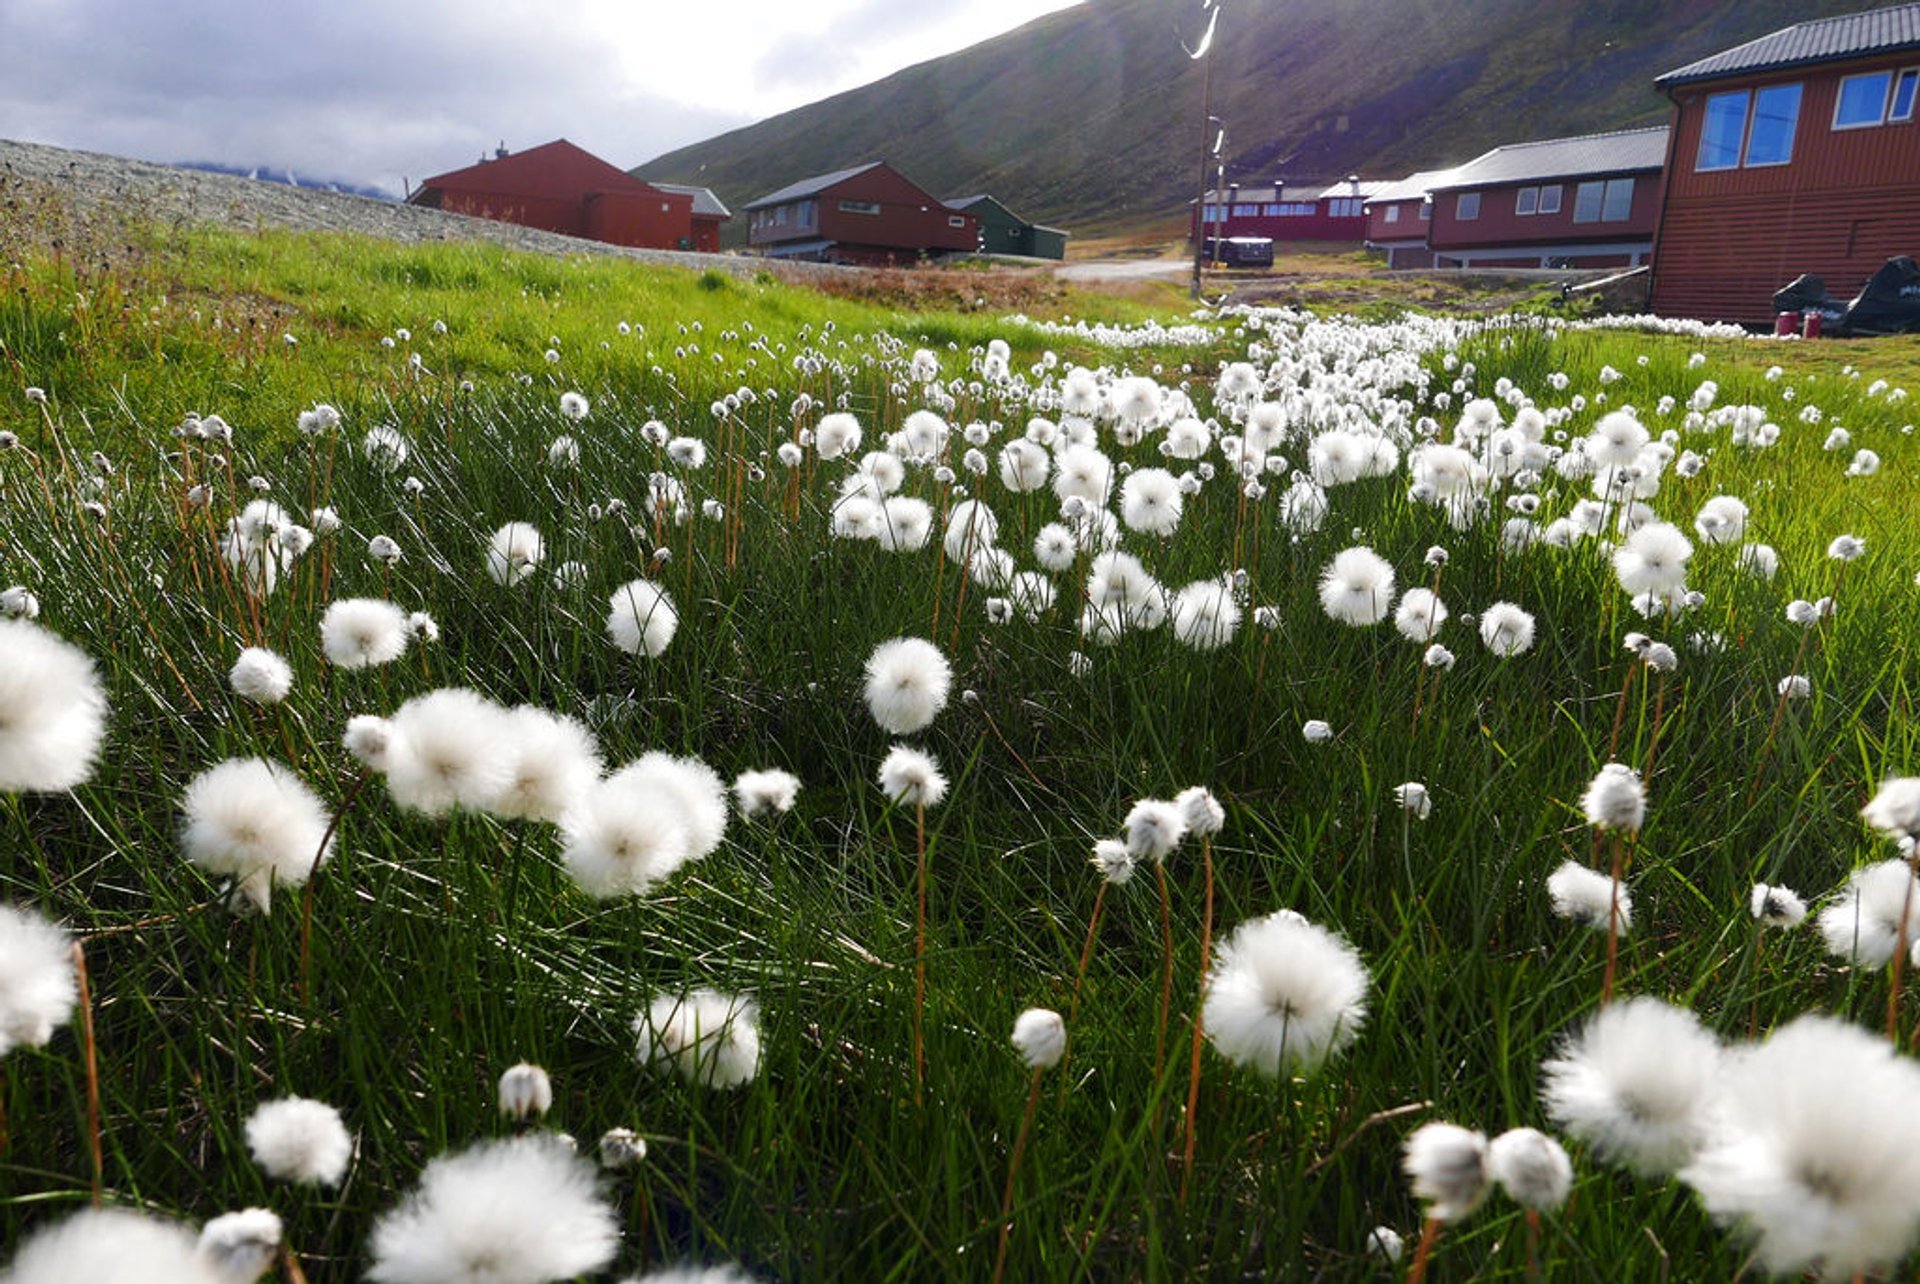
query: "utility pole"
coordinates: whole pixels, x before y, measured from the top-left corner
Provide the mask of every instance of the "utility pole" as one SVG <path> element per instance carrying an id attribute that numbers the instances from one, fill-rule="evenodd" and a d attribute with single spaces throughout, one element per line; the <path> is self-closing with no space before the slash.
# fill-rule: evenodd
<path id="1" fill-rule="evenodd" d="M 1190 296 L 1196 301 L 1201 298 L 1207 235 L 1206 201 L 1208 172 L 1212 149 L 1209 144 L 1210 127 L 1214 120 L 1210 113 L 1211 75 L 1212 61 L 1210 54 L 1220 12 L 1219 4 L 1217 0 L 1210 7 L 1209 23 L 1197 49 L 1188 53 L 1191 59 L 1204 60 L 1201 105 L 1202 124 L 1197 190 L 1195 234 Z M 1224 216 L 1218 228 L 1224 230 Z"/>

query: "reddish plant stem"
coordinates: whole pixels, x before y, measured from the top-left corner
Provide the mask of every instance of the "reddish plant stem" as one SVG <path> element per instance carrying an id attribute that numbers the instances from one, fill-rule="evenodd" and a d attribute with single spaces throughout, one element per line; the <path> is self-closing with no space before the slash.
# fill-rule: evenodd
<path id="1" fill-rule="evenodd" d="M 78 986 L 82 1045 L 86 1071 L 87 1093 L 87 1117 L 90 1156 L 92 1165 L 91 1197 L 94 1207 L 100 1207 L 103 1201 L 104 1163 L 101 1116 L 101 1100 L 96 1041 L 89 974 L 82 943 L 76 940 L 70 948 Z"/>
<path id="2" fill-rule="evenodd" d="M 1429 1261 L 1434 1247 L 1439 1237 L 1443 1224 L 1440 1219 L 1430 1216 L 1423 1223 L 1422 1234 L 1406 1278 L 1407 1284 L 1420 1284 L 1424 1279 Z"/>
<path id="3" fill-rule="evenodd" d="M 1035 1066 L 1032 1072 L 1029 1091 L 1021 1124 L 1011 1156 L 1008 1175 L 1001 1208 L 996 1260 L 992 1279 L 994 1284 L 999 1284 L 1003 1279 L 1011 1228 L 1011 1215 L 1018 1171 L 1036 1114 L 1044 1067 Z"/>
<path id="4" fill-rule="evenodd" d="M 1180 1199 L 1183 1205 L 1188 1195 L 1197 1139 L 1196 1119 L 1202 1071 L 1202 1048 L 1204 1037 L 1204 1005 L 1210 956 L 1214 901 L 1214 873 L 1211 855 L 1211 834 L 1202 837 L 1202 855 L 1204 874 L 1203 916 L 1200 949 L 1200 980 L 1192 1028 L 1189 1083 L 1184 1122 L 1184 1137 Z"/>

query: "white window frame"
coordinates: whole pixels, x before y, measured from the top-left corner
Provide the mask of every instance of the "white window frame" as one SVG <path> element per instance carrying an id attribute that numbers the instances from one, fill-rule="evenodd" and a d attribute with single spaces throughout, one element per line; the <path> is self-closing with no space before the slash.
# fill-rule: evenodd
<path id="1" fill-rule="evenodd" d="M 1695 172 L 1722 172 L 1739 169 L 1745 153 L 1748 129 L 1753 107 L 1753 92 L 1750 88 L 1706 95 L 1702 105 L 1702 121 L 1700 139 L 1695 158 Z M 1739 126 L 1732 151 L 1732 159 L 1724 164 L 1705 164 L 1703 154 L 1707 139 L 1707 126 L 1714 101 L 1738 97 L 1742 102 Z"/>
<path id="2" fill-rule="evenodd" d="M 1836 132 L 1879 127 L 1888 123 L 1888 111 L 1899 74 L 1894 69 L 1883 69 L 1842 77 L 1836 95 L 1831 129 Z M 1877 115 L 1873 119 L 1842 123 L 1840 113 L 1846 98 L 1846 88 L 1849 83 L 1874 79 L 1882 77 L 1887 80 L 1880 96 L 1880 103 Z"/>
<path id="3" fill-rule="evenodd" d="M 956 214 L 948 216 L 947 224 L 950 228 L 963 229 L 966 225 L 966 220 L 964 216 Z"/>
<path id="4" fill-rule="evenodd" d="M 1385 207 L 1383 222 L 1389 224 L 1397 223 L 1400 219 L 1401 207 L 1396 203 L 1390 203 Z"/>
<path id="5" fill-rule="evenodd" d="M 1633 200 L 1635 193 L 1635 179 L 1631 176 L 1606 180 L 1602 193 L 1601 222 L 1623 222 L 1631 220 Z M 1625 208 L 1616 216 L 1609 216 L 1606 211 L 1613 202 L 1616 190 L 1623 187 L 1626 194 Z"/>
<path id="6" fill-rule="evenodd" d="M 1544 215 L 1557 215 L 1562 210 L 1562 184 L 1553 184 L 1540 186 L 1537 214 Z M 1551 204 L 1549 204 L 1549 195 L 1551 195 Z"/>
<path id="7" fill-rule="evenodd" d="M 1605 180 L 1592 180 L 1576 184 L 1575 203 L 1572 218 L 1573 223 L 1584 225 L 1602 222 L 1605 206 L 1605 193 L 1607 184 Z M 1582 217 L 1581 202 L 1582 193 L 1591 190 L 1597 190 L 1592 216 Z"/>
<path id="8" fill-rule="evenodd" d="M 1804 84 L 1800 81 L 1759 86 L 1752 91 L 1747 121 L 1744 129 L 1740 159 L 1742 168 L 1772 168 L 1791 164 L 1797 139 L 1799 112 L 1805 96 Z M 1786 138 L 1786 156 L 1780 160 L 1756 161 L 1751 158 L 1755 126 L 1759 118 L 1759 108 L 1761 95 L 1775 89 L 1792 89 L 1796 91 L 1793 122 Z"/>
<path id="9" fill-rule="evenodd" d="M 1892 87 L 1889 94 L 1888 115 L 1888 123 L 1904 123 L 1914 119 L 1916 104 L 1916 99 L 1920 99 L 1920 68 L 1908 67 L 1899 70 L 1895 75 Z M 1904 114 L 1894 115 L 1894 103 L 1898 101 L 1900 83 L 1904 80 L 1911 80 L 1914 91 L 1910 94 Z"/>
<path id="10" fill-rule="evenodd" d="M 878 202 L 842 199 L 838 203 L 839 212 L 866 215 L 877 215 L 881 213 L 881 208 Z"/>
<path id="11" fill-rule="evenodd" d="M 1477 191 L 1461 192 L 1456 197 L 1455 214 L 1456 222 L 1478 221 L 1481 208 L 1481 193 Z"/>
<path id="12" fill-rule="evenodd" d="M 1534 216 L 1537 212 L 1540 189 L 1536 186 L 1517 188 L 1515 200 L 1515 216 Z"/>

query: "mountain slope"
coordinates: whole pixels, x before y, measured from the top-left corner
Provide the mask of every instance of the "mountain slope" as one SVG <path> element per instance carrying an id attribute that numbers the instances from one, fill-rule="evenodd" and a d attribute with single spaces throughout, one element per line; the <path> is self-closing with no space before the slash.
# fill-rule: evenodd
<path id="1" fill-rule="evenodd" d="M 1277 175 L 1398 177 L 1413 169 L 1457 163 L 1501 143 L 1664 121 L 1669 106 L 1650 84 L 1664 70 L 1804 19 L 1876 7 L 1874 0 L 1441 0 L 1226 0 L 1213 58 L 1212 112 L 1227 122 L 1228 181 L 1270 181 Z M 633 170 L 641 178 L 706 184 L 734 208 L 799 177 L 883 157 L 939 196 L 990 190 L 1027 216 L 1079 229 L 1136 223 L 1180 212 L 1198 183 L 1202 67 L 1182 51 L 1201 35 L 1200 5 L 1154 0 L 1090 0 L 963 51 L 909 68 L 882 80 L 654 159 Z"/>

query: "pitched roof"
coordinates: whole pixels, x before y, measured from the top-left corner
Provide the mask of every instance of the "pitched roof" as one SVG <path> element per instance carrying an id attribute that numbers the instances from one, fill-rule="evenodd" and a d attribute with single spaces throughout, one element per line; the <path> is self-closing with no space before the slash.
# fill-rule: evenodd
<path id="1" fill-rule="evenodd" d="M 882 161 L 873 161 L 861 165 L 801 179 L 771 193 L 762 196 L 742 207 L 748 210 L 798 199 L 812 195 L 834 186 L 843 181 L 881 165 Z"/>
<path id="2" fill-rule="evenodd" d="M 1431 184 L 1430 192 L 1542 180 L 1579 178 L 1588 175 L 1660 170 L 1665 163 L 1668 126 L 1653 127 L 1500 146 L 1457 168 Z"/>
<path id="3" fill-rule="evenodd" d="M 1378 190 L 1372 192 L 1366 196 L 1366 204 L 1403 201 L 1424 198 L 1433 190 L 1449 181 L 1455 169 L 1416 172 L 1403 179 L 1378 185 Z"/>
<path id="4" fill-rule="evenodd" d="M 1327 186 L 1317 194 L 1316 199 L 1331 199 L 1355 197 L 1370 198 L 1379 191 L 1393 185 L 1389 182 L 1377 180 L 1364 181 L 1344 179 Z"/>
<path id="5" fill-rule="evenodd" d="M 1656 79 L 1656 85 L 1666 86 L 1805 65 L 1920 48 L 1920 2 L 1799 23 L 1668 72 Z"/>
<path id="6" fill-rule="evenodd" d="M 1289 202 L 1315 202 L 1322 199 L 1355 196 L 1354 184 L 1346 178 L 1330 184 L 1322 178 L 1297 181 L 1284 180 L 1277 184 L 1252 185 L 1248 184 L 1229 185 L 1229 197 L 1245 203 Z M 1374 180 L 1358 183 L 1358 194 L 1367 198 L 1375 189 L 1388 185 Z M 1207 200 L 1218 200 L 1218 188 L 1207 190 Z"/>
<path id="7" fill-rule="evenodd" d="M 659 182 L 653 182 L 652 186 L 666 192 L 693 196 L 693 214 L 697 216 L 716 216 L 722 219 L 731 218 L 730 212 L 711 190 L 705 187 Z"/>

